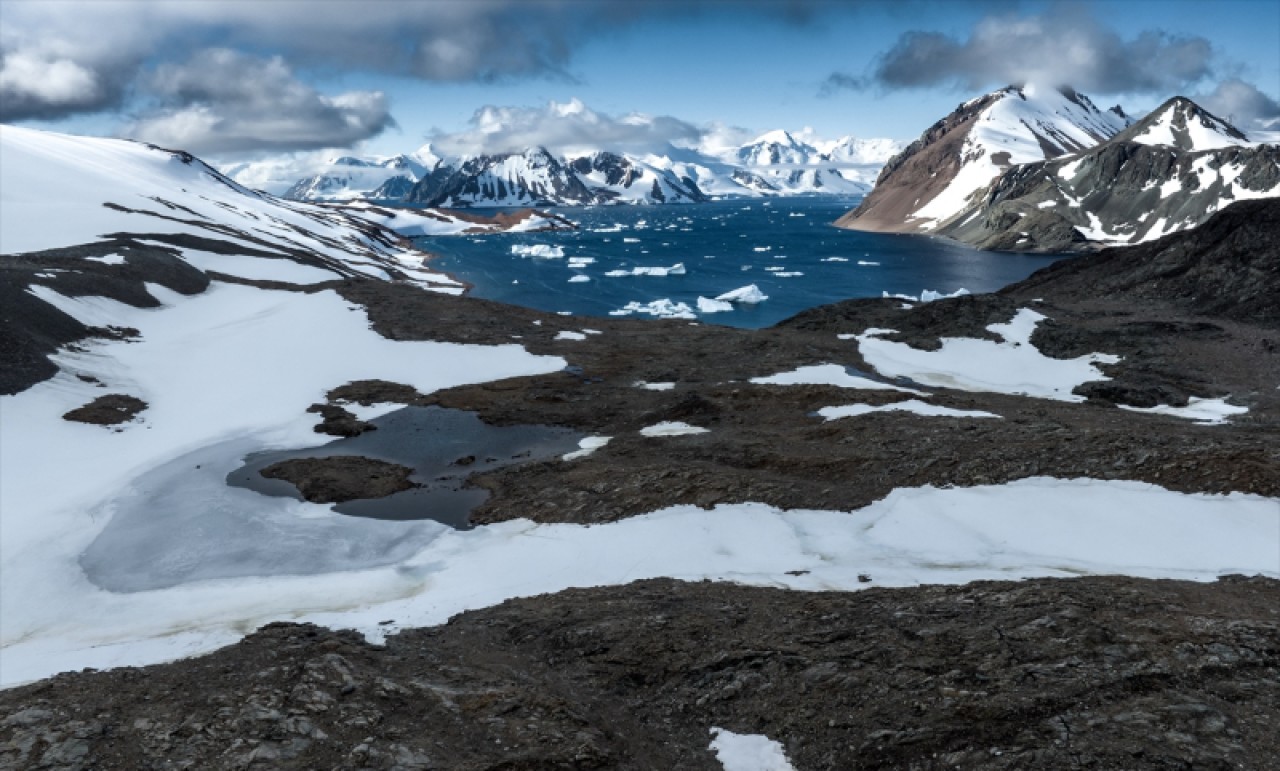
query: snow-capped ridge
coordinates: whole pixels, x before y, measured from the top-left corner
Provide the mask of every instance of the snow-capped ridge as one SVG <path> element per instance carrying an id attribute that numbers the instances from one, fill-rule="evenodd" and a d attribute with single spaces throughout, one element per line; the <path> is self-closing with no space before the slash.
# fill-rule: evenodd
<path id="1" fill-rule="evenodd" d="M 1196 152 L 1234 147 L 1249 146 L 1253 144 L 1243 132 L 1225 120 L 1211 113 L 1186 97 L 1176 95 L 1116 137 L 1116 141 L 1132 141 L 1140 144 L 1171 147 L 1183 151 Z"/>

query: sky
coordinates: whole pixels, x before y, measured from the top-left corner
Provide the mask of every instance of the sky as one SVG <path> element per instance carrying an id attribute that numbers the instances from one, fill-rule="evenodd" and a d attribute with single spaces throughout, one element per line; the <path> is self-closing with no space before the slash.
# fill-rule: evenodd
<path id="1" fill-rule="evenodd" d="M 1030 2 L 1011 0 L 451 0 L 270 0 L 0 0 L 0 121 L 75 133 L 127 137 L 188 150 L 217 163 L 337 153 L 388 155 L 413 150 L 426 142 L 454 153 L 510 150 L 522 142 L 567 148 L 596 143 L 624 151 L 650 151 L 671 142 L 687 146 L 741 143 L 764 131 L 784 128 L 831 140 L 847 135 L 911 140 L 962 101 L 1010 83 L 1033 82 L 1073 86 L 1104 108 L 1117 104 L 1138 115 L 1174 95 L 1187 95 L 1248 131 L 1280 118 L 1280 0 L 1121 0 Z"/>

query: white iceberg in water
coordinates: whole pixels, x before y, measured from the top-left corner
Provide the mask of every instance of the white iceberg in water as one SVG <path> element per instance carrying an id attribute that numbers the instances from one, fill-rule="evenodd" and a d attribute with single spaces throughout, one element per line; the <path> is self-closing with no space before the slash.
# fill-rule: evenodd
<path id="1" fill-rule="evenodd" d="M 639 313 L 651 315 L 659 318 L 696 319 L 693 309 L 688 304 L 681 302 L 674 302 L 666 297 L 643 304 L 633 300 L 621 309 L 610 311 L 610 315 L 623 316 Z"/>
<path id="2" fill-rule="evenodd" d="M 752 284 L 717 296 L 714 300 L 735 303 L 741 303 L 754 304 L 762 302 L 768 299 L 768 296 L 763 294 L 756 284 Z"/>
<path id="3" fill-rule="evenodd" d="M 707 313 L 725 312 L 734 310 L 733 304 L 726 301 L 699 296 L 697 299 L 697 306 L 698 312 L 706 314 Z"/>
<path id="4" fill-rule="evenodd" d="M 517 244 L 511 246 L 511 253 L 516 256 L 541 258 L 548 259 L 564 258 L 564 251 L 562 247 L 542 244 L 528 245 Z"/>
<path id="5" fill-rule="evenodd" d="M 678 263 L 669 267 L 637 267 L 629 270 L 623 269 L 619 269 L 608 271 L 604 275 L 611 277 L 642 276 L 649 276 L 664 277 L 670 275 L 686 275 L 686 269 L 683 263 Z"/>

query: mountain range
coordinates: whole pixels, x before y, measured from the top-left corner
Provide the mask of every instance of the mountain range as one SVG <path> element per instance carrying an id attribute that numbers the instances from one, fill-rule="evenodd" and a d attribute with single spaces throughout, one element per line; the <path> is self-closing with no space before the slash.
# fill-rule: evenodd
<path id="1" fill-rule="evenodd" d="M 1184 97 L 1174 97 L 1137 122 L 1118 108 L 1101 111 L 1086 97 L 1072 90 L 1026 86 L 1004 88 L 961 105 L 885 165 L 872 192 L 836 225 L 866 231 L 943 235 L 984 249 L 1050 252 L 1076 251 L 1103 245 L 1139 243 L 1195 226 L 1232 201 L 1280 195 L 1280 146 L 1250 141 L 1243 132 Z"/>
<path id="2" fill-rule="evenodd" d="M 833 141 L 804 141 L 788 131 L 770 131 L 739 147 L 697 149 L 668 146 L 659 153 L 626 153 L 605 148 L 562 156 L 538 145 L 515 152 L 443 157 L 429 143 L 412 153 L 386 158 L 337 157 L 315 174 L 296 181 L 283 194 L 293 200 L 338 202 L 358 199 L 455 207 L 482 206 L 694 203 L 720 197 L 754 197 L 784 195 L 865 195 L 883 164 L 902 147 L 890 139 L 861 139 L 849 136 Z"/>

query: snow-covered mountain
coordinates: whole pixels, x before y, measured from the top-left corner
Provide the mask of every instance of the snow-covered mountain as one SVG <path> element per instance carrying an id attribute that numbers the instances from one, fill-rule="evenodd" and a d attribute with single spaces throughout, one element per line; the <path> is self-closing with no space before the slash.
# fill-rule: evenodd
<path id="1" fill-rule="evenodd" d="M 599 152 L 586 156 L 575 158 L 569 163 L 572 169 L 592 192 L 596 201 L 611 203 L 679 203 L 705 201 L 707 197 L 691 177 L 678 175 L 669 168 L 648 163 L 640 159 L 611 152 Z"/>
<path id="2" fill-rule="evenodd" d="M 542 147 L 534 147 L 523 152 L 480 156 L 467 159 L 456 165 L 442 161 L 433 172 L 417 183 L 404 201 L 430 206 L 461 207 L 479 205 L 493 206 L 568 205 L 593 202 L 593 195 L 565 160 L 558 158 Z"/>
<path id="3" fill-rule="evenodd" d="M 1000 175 L 987 191 L 936 232 L 985 248 L 1026 251 L 1064 251 L 1100 245 L 1136 244 L 1198 226 L 1219 210 L 1239 200 L 1280 196 L 1280 145 L 1249 142 L 1241 131 L 1187 99 L 1177 96 L 1111 139 L 1085 151 L 1047 161 L 1014 167 Z"/>
<path id="4" fill-rule="evenodd" d="M 440 160 L 428 144 L 411 154 L 403 154 L 384 159 L 367 159 L 349 156 L 338 157 L 330 161 L 324 169 L 315 174 L 299 180 L 282 195 L 286 198 L 303 201 L 345 201 L 362 199 L 379 200 L 398 200 L 404 197 L 415 184 L 433 170 Z"/>
<path id="5" fill-rule="evenodd" d="M 1119 109 L 1099 110 L 1087 97 L 1072 90 L 1029 85 L 1002 89 L 968 101 L 925 131 L 923 135 L 885 165 L 872 192 L 859 207 L 837 223 L 855 229 L 891 232 L 932 232 L 949 223 L 984 191 L 998 175 L 1016 165 L 1036 162 L 1086 150 L 1126 129 L 1130 121 Z"/>
<path id="6" fill-rule="evenodd" d="M 337 158 L 320 172 L 296 182 L 284 196 L 298 200 L 345 201 L 357 199 L 419 203 L 435 206 L 484 206 L 693 203 L 719 197 L 753 197 L 783 195 L 857 195 L 867 192 L 881 167 L 902 145 L 890 139 L 864 140 L 849 136 L 833 141 L 806 142 L 780 129 L 762 135 L 744 145 L 707 151 L 670 145 L 657 153 L 632 154 L 603 149 L 560 156 L 542 147 L 530 147 L 520 152 L 441 158 L 428 145 L 413 155 L 385 159 Z"/>

